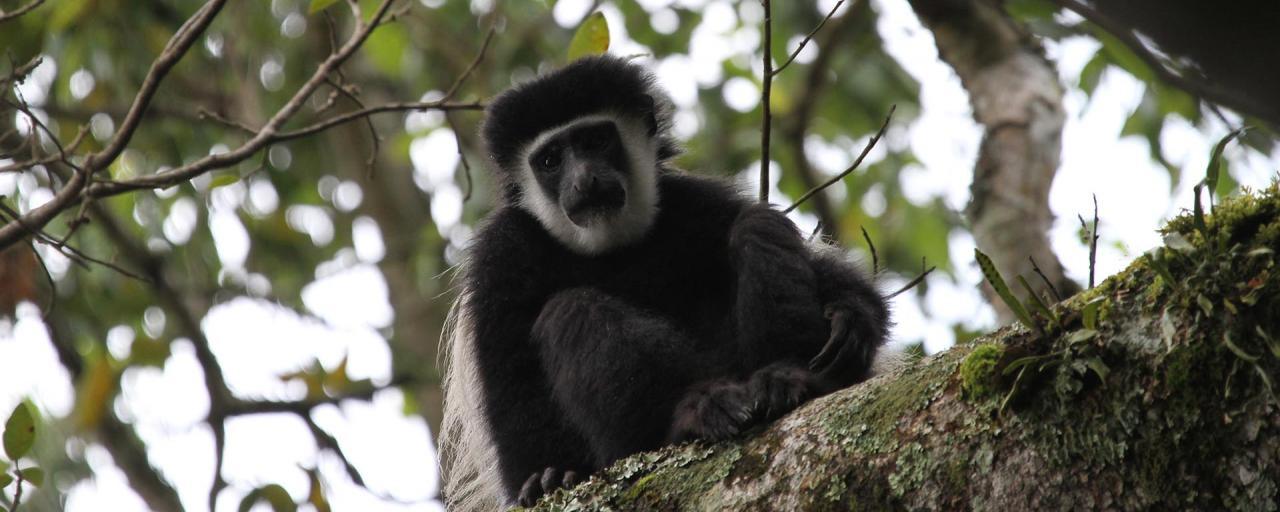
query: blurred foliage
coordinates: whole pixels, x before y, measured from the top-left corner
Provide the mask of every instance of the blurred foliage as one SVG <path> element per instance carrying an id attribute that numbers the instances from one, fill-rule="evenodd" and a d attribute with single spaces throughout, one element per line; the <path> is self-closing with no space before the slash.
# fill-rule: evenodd
<path id="1" fill-rule="evenodd" d="M 55 307 L 45 309 L 52 336 L 73 347 L 80 361 L 70 437 L 85 436 L 113 414 L 122 375 L 138 367 L 164 365 L 173 341 L 194 336 L 174 307 L 194 310 L 196 323 L 212 308 L 240 297 L 313 317 L 302 291 L 317 280 L 362 264 L 376 265 L 386 279 L 396 320 L 380 330 L 392 349 L 396 373 L 416 376 L 419 384 L 406 389 L 406 413 L 438 414 L 434 345 L 452 295 L 448 275 L 472 227 L 494 204 L 477 133 L 478 112 L 449 113 L 389 113 L 274 146 L 243 163 L 165 190 L 142 191 L 97 201 L 121 230 L 115 234 L 101 221 L 77 230 L 69 242 L 96 257 L 147 275 L 163 275 L 179 295 L 177 305 L 163 301 L 151 284 L 98 265 L 51 264 L 56 285 Z M 439 98 L 472 63 L 490 26 L 498 35 L 454 100 L 484 100 L 511 84 L 580 54 L 598 52 L 625 37 L 645 50 L 647 63 L 687 57 L 710 9 L 603 1 L 608 18 L 590 15 L 561 27 L 553 15 L 554 1 L 475 2 L 438 0 L 405 2 L 396 21 L 379 28 L 357 54 L 285 129 L 304 125 L 363 105 Z M 168 77 L 128 149 L 110 169 L 112 178 L 150 174 L 241 143 L 248 135 L 202 111 L 251 127 L 261 126 L 292 94 L 353 25 L 346 3 L 332 0 L 238 1 L 225 10 Z M 28 83 L 41 97 L 26 97 L 64 142 L 85 126 L 93 131 L 79 150 L 98 150 L 124 116 L 152 61 L 168 39 L 202 3 L 194 0 L 82 0 L 52 2 L 0 26 L 1 74 L 39 55 L 45 63 Z M 890 131 L 883 158 L 870 161 L 831 193 L 840 225 L 832 227 L 844 244 L 863 252 L 860 229 L 869 231 L 882 267 L 906 280 L 920 272 L 922 257 L 946 275 L 954 271 L 947 236 L 963 224 L 940 199 L 914 204 L 903 192 L 898 170 L 918 162 L 906 143 Z M 841 8 L 848 34 L 828 51 L 823 87 L 806 128 L 807 137 L 854 156 L 896 103 L 895 127 L 907 127 L 919 113 L 919 85 L 885 49 L 876 27 L 878 14 L 868 1 Z M 677 163 L 692 172 L 734 178 L 757 167 L 760 105 L 742 113 L 727 105 L 724 83 L 739 77 L 760 86 L 759 47 L 744 51 L 738 41 L 760 40 L 758 1 L 717 4 L 735 14 L 730 27 L 711 37 L 731 46 L 714 83 L 699 83 L 695 104 L 681 114 L 697 125 Z M 1101 44 L 1075 83 L 1091 95 L 1108 69 L 1128 73 L 1147 84 L 1146 96 L 1123 129 L 1150 142 L 1152 158 L 1177 171 L 1163 159 L 1159 133 L 1172 116 L 1198 124 L 1205 112 L 1198 99 L 1164 85 L 1120 43 L 1041 0 L 1011 0 L 1007 10 L 1044 38 L 1093 37 Z M 0 253 L 0 315 L 10 314 L 18 299 L 47 304 L 34 290 L 49 288 L 31 273 L 37 262 L 13 254 Z M 774 2 L 774 56 L 783 56 L 826 15 L 810 2 Z M 434 180 L 410 154 L 415 145 L 455 129 L 471 173 L 459 162 L 450 180 Z M 317 362 L 278 377 L 303 382 L 310 399 L 369 389 L 370 382 L 348 378 L 345 360 L 330 369 Z M 803 58 L 774 81 L 772 102 L 778 130 L 814 85 Z M 48 170 L 10 179 L 5 204 L 24 210 L 54 182 Z M 774 149 L 782 169 L 779 187 L 786 197 L 796 198 L 808 188 L 790 168 L 797 148 L 779 141 Z M 0 154 L 18 158 L 22 130 L 13 112 L 0 111 Z M 247 489 L 242 509 L 262 501 L 282 511 L 295 503 L 278 484 Z M 353 228 L 369 221 L 379 229 L 385 251 L 380 258 L 356 250 Z M 50 449 L 41 464 L 74 479 L 87 477 L 85 467 L 67 462 L 67 450 Z M 243 262 L 210 226 L 218 222 L 243 230 L 249 243 Z M 448 198 L 462 197 L 472 190 L 457 222 L 439 223 Z M 125 352 L 108 350 L 106 338 L 114 327 L 133 332 Z M 322 511 L 329 506 L 311 468 L 312 488 L 307 501 Z M 883 198 L 884 208 L 871 214 L 862 205 L 870 193 Z M 48 230 L 64 234 L 73 215 L 65 215 Z M 1263 150 L 1267 139 L 1245 135 L 1244 143 Z M 419 155 L 431 160 L 452 159 L 456 148 L 438 154 Z M 963 341 L 975 335 L 958 325 L 953 328 Z M 26 2 L 0 0 L 6 11 Z M 366 15 L 377 2 L 359 1 Z"/>

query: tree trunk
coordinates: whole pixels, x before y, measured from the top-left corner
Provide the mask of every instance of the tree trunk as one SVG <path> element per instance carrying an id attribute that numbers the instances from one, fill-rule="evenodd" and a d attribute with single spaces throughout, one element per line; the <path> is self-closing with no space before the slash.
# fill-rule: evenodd
<path id="1" fill-rule="evenodd" d="M 611 509 L 634 510 L 745 510 L 954 509 L 1009 510 L 1128 509 L 1275 510 L 1280 489 L 1280 413 L 1269 386 L 1280 377 L 1280 230 L 1280 196 L 1275 185 L 1261 195 L 1225 200 L 1207 220 L 1186 215 L 1167 226 L 1171 247 L 1151 253 L 1099 286 L 1054 307 L 1057 327 L 1040 317 L 1037 328 L 1015 325 L 810 403 L 740 441 L 670 447 L 626 458 L 572 491 L 557 492 L 539 506 L 540 510 Z"/>
<path id="2" fill-rule="evenodd" d="M 911 0 L 911 4 L 922 22 L 933 32 L 941 58 L 955 70 L 970 97 L 974 118 L 985 130 L 975 165 L 970 203 L 965 213 L 978 247 L 990 256 L 1000 272 L 1011 280 L 1024 275 L 1039 296 L 1050 296 L 1043 280 L 1033 278 L 1032 257 L 1056 290 L 1067 297 L 1079 290 L 1079 286 L 1067 278 L 1047 239 L 1054 218 L 1048 205 L 1050 188 L 1060 161 L 1062 131 L 1065 117 L 1062 105 L 1063 90 L 1052 65 L 1044 57 L 1037 43 L 1003 12 L 1001 5 L 985 0 Z M 1002 323 L 1012 321 L 1015 316 L 986 285 L 983 293 L 996 309 Z"/>

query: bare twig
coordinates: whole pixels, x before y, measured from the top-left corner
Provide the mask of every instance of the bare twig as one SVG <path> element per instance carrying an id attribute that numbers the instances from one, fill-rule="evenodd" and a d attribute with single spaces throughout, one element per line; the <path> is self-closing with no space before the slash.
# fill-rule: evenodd
<path id="1" fill-rule="evenodd" d="M 879 272 L 878 261 L 878 256 L 877 251 L 865 227 L 860 227 L 861 232 L 871 254 L 873 265 L 873 275 Z"/>
<path id="2" fill-rule="evenodd" d="M 454 82 L 439 101 L 443 102 L 452 99 L 463 84 L 472 74 L 482 61 L 491 42 L 496 32 L 496 25 L 491 23 L 481 47 L 473 59 L 464 71 Z"/>
<path id="3" fill-rule="evenodd" d="M 1090 250 L 1089 255 L 1089 271 L 1088 288 L 1092 289 L 1095 284 L 1096 256 L 1098 236 L 1097 230 L 1098 224 L 1098 218 L 1096 194 L 1093 195 L 1094 212 L 1092 226 L 1091 228 L 1083 217 L 1078 215 L 1079 222 L 1084 230 L 1088 233 Z"/>
<path id="4" fill-rule="evenodd" d="M 57 288 L 56 283 L 52 276 L 44 259 L 39 253 L 33 242 L 28 242 L 28 247 L 36 259 L 40 266 L 43 274 L 49 287 L 49 297 L 47 301 L 47 305 L 43 309 L 42 318 L 47 318 L 53 312 L 56 305 Z"/>
<path id="5" fill-rule="evenodd" d="M 775 76 L 779 74 L 792 63 L 814 36 L 833 16 L 845 0 L 839 0 L 832 8 L 828 14 L 803 38 L 797 47 L 782 64 L 771 72 Z"/>
<path id="6" fill-rule="evenodd" d="M 763 27 L 764 37 L 762 45 L 763 49 L 763 62 L 764 70 L 762 78 L 761 104 L 762 112 L 761 143 L 761 161 L 759 173 L 759 202 L 768 204 L 770 188 L 769 170 L 770 158 L 770 143 L 772 116 L 770 102 L 773 73 L 772 50 L 772 25 L 771 4 L 770 0 L 761 0 L 764 12 Z"/>
<path id="7" fill-rule="evenodd" d="M 932 266 L 922 272 L 898 290 L 886 297 L 886 299 L 891 299 L 913 288 L 919 284 L 932 272 L 936 270 L 936 266 Z"/>
<path id="8" fill-rule="evenodd" d="M 89 183 L 89 175 L 103 169 L 119 156 L 138 127 L 142 117 L 155 95 L 161 81 L 194 43 L 225 4 L 227 0 L 209 0 L 175 32 L 159 56 L 153 63 L 141 86 L 129 111 L 115 135 L 101 151 L 88 157 L 83 166 L 86 172 L 78 172 L 55 194 L 54 198 L 24 215 L 21 223 L 15 221 L 0 227 L 0 248 L 7 247 L 26 234 L 31 227 L 42 228 L 79 196 Z"/>
<path id="9" fill-rule="evenodd" d="M 464 203 L 470 199 L 473 193 L 474 186 L 471 168 L 463 150 L 463 141 L 459 131 L 449 112 L 444 112 L 445 120 L 454 136 L 459 158 L 462 165 L 465 179 L 465 188 L 463 200 Z"/>
<path id="10" fill-rule="evenodd" d="M 257 130 L 241 122 L 230 119 L 222 115 L 202 107 L 197 109 L 197 116 L 201 119 L 211 119 L 223 125 L 243 132 L 249 135 L 257 134 Z"/>
<path id="11" fill-rule="evenodd" d="M 1029 256 L 1029 260 L 1033 268 L 1033 270 L 1042 280 L 1054 297 L 1056 302 L 1061 302 L 1063 298 L 1057 289 L 1040 268 L 1036 262 L 1033 256 Z"/>
<path id="12" fill-rule="evenodd" d="M 66 244 L 39 230 L 31 229 L 28 233 L 34 237 L 34 241 L 48 246 L 57 250 L 73 262 L 85 268 L 89 268 L 89 263 L 101 265 L 128 277 L 146 282 L 148 279 L 112 263 L 90 256 L 76 248 Z M 0 201 L 0 220 L 8 216 L 8 221 L 13 222 L 25 227 L 21 216 L 14 210 Z"/>
<path id="13" fill-rule="evenodd" d="M 343 464 L 345 472 L 352 481 L 361 487 L 365 487 L 364 479 L 358 470 L 350 461 L 341 447 L 336 438 L 320 427 L 309 414 L 303 414 L 302 418 L 310 430 L 318 446 L 323 449 L 327 449 L 333 452 Z"/>
<path id="14" fill-rule="evenodd" d="M 11 11 L 4 12 L 0 10 L 0 23 L 14 19 L 23 15 L 39 6 L 45 2 L 45 0 L 33 0 L 28 3 L 17 8 Z"/>
<path id="15" fill-rule="evenodd" d="M 782 211 L 784 213 L 789 213 L 811 197 L 821 191 L 844 178 L 858 168 L 870 151 L 878 142 L 884 134 L 889 124 L 896 109 L 896 105 L 892 105 L 882 125 L 878 131 L 868 142 L 861 153 L 850 166 L 840 173 L 821 184 L 811 189 L 805 193 L 791 205 Z"/>

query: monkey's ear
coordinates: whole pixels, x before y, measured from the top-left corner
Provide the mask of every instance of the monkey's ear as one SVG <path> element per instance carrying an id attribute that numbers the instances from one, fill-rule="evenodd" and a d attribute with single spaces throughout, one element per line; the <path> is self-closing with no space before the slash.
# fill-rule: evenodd
<path id="1" fill-rule="evenodd" d="M 640 96 L 640 106 L 644 117 L 649 137 L 655 136 L 658 128 L 656 107 L 656 102 L 652 96 L 645 94 Z"/>

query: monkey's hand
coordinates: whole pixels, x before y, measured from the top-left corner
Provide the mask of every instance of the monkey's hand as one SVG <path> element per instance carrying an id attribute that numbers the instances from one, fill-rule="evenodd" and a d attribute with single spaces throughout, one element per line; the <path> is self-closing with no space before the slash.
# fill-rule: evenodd
<path id="1" fill-rule="evenodd" d="M 756 412 L 766 420 L 772 420 L 789 412 L 807 400 L 824 392 L 823 384 L 814 372 L 792 363 L 778 362 L 756 371 L 751 377 L 748 384 L 750 391 L 756 402 Z"/>
<path id="2" fill-rule="evenodd" d="M 570 470 L 563 470 L 552 467 L 547 467 L 542 471 L 533 473 L 527 478 L 520 491 L 518 499 L 519 505 L 526 508 L 534 506 L 543 495 L 548 494 L 559 488 L 572 488 L 580 482 L 580 478 L 577 472 Z"/>
<path id="3" fill-rule="evenodd" d="M 856 300 L 838 300 L 828 303 L 824 308 L 824 315 L 830 322 L 830 333 L 829 338 L 821 350 L 809 363 L 809 369 L 831 380 L 848 383 L 849 379 L 859 381 L 867 378 L 875 353 L 883 338 L 883 333 L 873 325 L 874 321 L 865 307 Z"/>
<path id="4" fill-rule="evenodd" d="M 717 380 L 702 383 L 691 388 L 682 400 L 678 402 L 673 413 L 673 421 L 668 436 L 668 442 L 678 443 L 696 439 L 718 440 L 728 438 L 738 434 L 749 427 L 754 416 L 755 402 L 746 384 L 724 380 Z"/>

